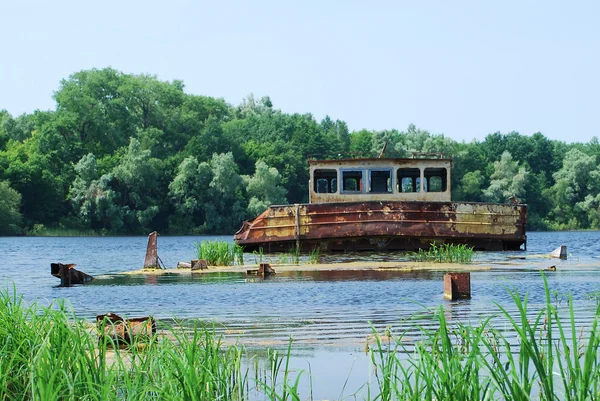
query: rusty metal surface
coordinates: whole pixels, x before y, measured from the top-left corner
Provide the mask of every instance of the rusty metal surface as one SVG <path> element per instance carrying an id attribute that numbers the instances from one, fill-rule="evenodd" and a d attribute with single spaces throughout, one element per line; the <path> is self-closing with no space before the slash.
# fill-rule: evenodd
<path id="1" fill-rule="evenodd" d="M 107 314 L 97 315 L 96 320 L 97 327 L 100 340 L 111 341 L 119 346 L 123 346 L 131 344 L 135 341 L 147 341 L 156 335 L 156 320 L 152 317 L 130 318 L 123 318 L 116 314 L 108 312 Z"/>
<path id="2" fill-rule="evenodd" d="M 444 298 L 449 300 L 466 299 L 470 299 L 471 297 L 470 272 L 456 272 L 454 273 L 448 273 L 444 275 Z"/>
<path id="3" fill-rule="evenodd" d="M 157 250 L 157 239 L 158 233 L 155 231 L 148 235 L 148 241 L 146 254 L 143 268 L 158 268 L 159 266 Z"/>
<path id="4" fill-rule="evenodd" d="M 60 279 L 61 281 L 61 286 L 66 287 L 79 284 L 84 284 L 88 282 L 93 280 L 93 277 L 74 268 L 75 264 L 51 263 L 51 275 Z"/>
<path id="5" fill-rule="evenodd" d="M 235 242 L 249 250 L 261 248 L 267 251 L 288 251 L 298 240 L 303 248 L 311 249 L 317 246 L 323 251 L 362 250 L 413 250 L 427 247 L 432 243 L 463 243 L 482 250 L 498 250 L 519 249 L 526 241 L 526 205 L 480 203 L 375 201 L 366 202 L 307 204 L 284 206 L 272 206 L 254 220 L 244 223 L 241 229 L 234 236 Z"/>

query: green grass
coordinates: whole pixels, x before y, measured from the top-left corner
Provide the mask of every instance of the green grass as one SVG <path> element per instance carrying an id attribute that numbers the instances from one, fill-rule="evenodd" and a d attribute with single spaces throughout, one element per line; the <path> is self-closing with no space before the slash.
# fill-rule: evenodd
<path id="1" fill-rule="evenodd" d="M 303 257 L 300 247 L 296 245 L 290 248 L 289 252 L 279 254 L 275 262 L 277 264 L 300 264 L 301 258 L 303 258 L 310 264 L 314 264 L 319 263 L 320 259 L 320 248 L 315 248 Z M 255 256 L 255 261 L 259 255 L 262 262 L 263 257 L 262 248 L 259 248 L 260 253 L 254 252 Z"/>
<path id="2" fill-rule="evenodd" d="M 600 344 L 599 333 L 600 305 L 596 310 L 591 326 L 587 328 L 585 337 L 583 328 L 577 328 L 573 305 L 570 301 L 566 319 L 552 303 L 550 290 L 544 276 L 546 300 L 545 307 L 537 313 L 529 310 L 527 294 L 523 297 L 514 290 L 508 290 L 515 307 L 505 308 L 498 305 L 509 330 L 517 336 L 515 342 L 493 327 L 493 318 L 487 318 L 479 325 L 473 326 L 458 324 L 453 328 L 447 322 L 442 307 L 435 316 L 440 328 L 436 330 L 423 330 L 423 339 L 416 344 L 413 350 L 405 348 L 401 336 L 386 342 L 376 332 L 376 346 L 370 351 L 377 378 L 379 393 L 373 400 L 418 400 L 422 399 L 455 400 L 595 400 L 600 399 Z M 404 359 L 398 355 L 410 355 Z"/>
<path id="3" fill-rule="evenodd" d="M 309 263 L 312 264 L 318 264 L 320 261 L 320 248 L 318 247 L 314 247 L 309 254 Z"/>
<path id="4" fill-rule="evenodd" d="M 275 263 L 280 264 L 296 264 L 296 265 L 300 263 L 300 257 L 301 255 L 300 248 L 297 244 L 296 246 L 291 247 L 287 253 L 283 253 L 278 256 Z"/>
<path id="5" fill-rule="evenodd" d="M 451 244 L 442 244 L 437 247 L 433 242 L 427 250 L 420 249 L 416 252 L 409 254 L 410 260 L 421 262 L 452 263 L 470 263 L 473 258 L 473 248 L 462 244 L 457 245 Z"/>
<path id="6" fill-rule="evenodd" d="M 62 302 L 46 307 L 27 305 L 17 293 L 0 292 L 0 400 L 248 400 L 258 393 L 257 399 L 278 400 L 300 400 L 300 382 L 303 372 L 295 372 L 290 364 L 292 349 L 291 338 L 286 352 L 267 350 L 267 368 L 256 370 L 252 378 L 243 361 L 247 356 L 243 347 L 235 345 L 226 346 L 214 330 L 195 323 L 191 326 L 166 327 L 161 334 L 143 342 L 135 342 L 127 349 L 110 349 L 110 342 L 99 341 L 94 327 L 69 313 Z M 361 399 L 382 401 L 395 400 L 556 400 L 579 401 L 600 399 L 600 305 L 596 308 L 590 324 L 584 328 L 578 326 L 572 300 L 562 306 L 553 303 L 551 292 L 544 277 L 545 303 L 541 310 L 531 310 L 527 298 L 513 290 L 507 291 L 513 303 L 505 308 L 499 305 L 500 316 L 491 316 L 474 326 L 447 322 L 444 309 L 440 307 L 425 326 L 418 326 L 422 333 L 417 342 L 403 341 L 402 335 L 394 336 L 389 327 L 381 336 L 374 328 L 375 346 L 368 351 L 373 367 L 374 385 L 366 384 L 367 394 L 355 396 Z M 497 318 L 504 331 L 497 330 L 494 326 Z"/>
<path id="7" fill-rule="evenodd" d="M 127 350 L 111 349 L 109 343 L 98 340 L 93 327 L 69 314 L 60 302 L 52 308 L 41 308 L 35 305 L 29 307 L 15 294 L 10 296 L 2 292 L 0 299 L 0 400 L 146 400 L 150 399 L 225 400 L 243 400 L 248 398 L 249 386 L 247 372 L 240 367 L 244 348 L 236 346 L 225 347 L 213 331 L 196 325 L 190 330 L 169 329 L 166 337 L 159 336 L 143 343 L 133 343 Z"/>
<path id="8" fill-rule="evenodd" d="M 243 252 L 243 247 L 226 241 L 204 241 L 196 243 L 197 259 L 204 259 L 209 266 L 228 266 L 236 263 L 240 265 L 244 265 Z"/>

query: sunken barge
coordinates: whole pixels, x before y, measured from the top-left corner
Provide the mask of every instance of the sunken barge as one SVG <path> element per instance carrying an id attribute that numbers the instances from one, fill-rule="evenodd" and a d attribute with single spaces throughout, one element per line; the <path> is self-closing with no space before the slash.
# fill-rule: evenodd
<path id="1" fill-rule="evenodd" d="M 430 156 L 425 158 L 385 159 L 381 158 L 309 161 L 310 173 L 309 204 L 272 205 L 254 220 L 245 221 L 233 240 L 248 251 L 262 249 L 266 252 L 286 252 L 296 247 L 306 251 L 318 248 L 321 252 L 352 251 L 405 250 L 427 249 L 433 244 L 465 244 L 475 249 L 488 251 L 517 250 L 526 245 L 526 205 L 517 202 L 505 203 L 452 202 L 450 183 L 452 159 Z"/>

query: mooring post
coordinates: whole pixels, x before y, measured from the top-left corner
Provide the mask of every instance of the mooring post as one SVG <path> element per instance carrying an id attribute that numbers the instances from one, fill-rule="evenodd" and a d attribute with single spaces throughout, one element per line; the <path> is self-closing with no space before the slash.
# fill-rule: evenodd
<path id="1" fill-rule="evenodd" d="M 448 300 L 467 299 L 471 299 L 470 276 L 470 272 L 454 272 L 452 273 L 446 273 L 444 276 L 444 298 Z"/>
<path id="2" fill-rule="evenodd" d="M 143 267 L 146 268 L 155 268 L 153 269 L 159 268 L 157 250 L 157 234 L 156 230 L 148 235 L 148 241 L 146 254 L 144 263 Z"/>

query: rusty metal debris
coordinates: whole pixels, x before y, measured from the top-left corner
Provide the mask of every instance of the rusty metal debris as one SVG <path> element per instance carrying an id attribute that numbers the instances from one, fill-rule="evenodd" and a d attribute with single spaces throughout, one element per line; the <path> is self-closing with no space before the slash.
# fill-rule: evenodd
<path id="1" fill-rule="evenodd" d="M 143 269 L 158 269 L 165 268 L 164 264 L 158 255 L 157 250 L 157 241 L 158 233 L 155 231 L 148 235 L 148 241 L 146 254 Z"/>
<path id="2" fill-rule="evenodd" d="M 203 259 L 198 259 L 200 260 L 192 260 L 191 263 L 191 269 L 192 271 L 199 270 L 204 270 L 208 268 L 207 261 Z"/>
<path id="3" fill-rule="evenodd" d="M 89 275 L 73 268 L 76 264 L 51 263 L 51 275 L 55 276 L 61 280 L 61 286 L 67 287 L 73 285 L 80 284 L 84 284 L 94 279 Z"/>
<path id="4" fill-rule="evenodd" d="M 263 277 L 267 277 L 276 274 L 275 270 L 271 267 L 269 263 L 260 263 L 258 269 L 248 269 L 247 272 L 248 275 L 257 275 Z"/>
<path id="5" fill-rule="evenodd" d="M 177 267 L 179 269 L 191 269 L 192 271 L 209 269 L 206 260 L 202 259 L 198 259 L 200 260 L 191 260 L 191 262 L 181 262 L 183 261 L 178 262 Z"/>
<path id="6" fill-rule="evenodd" d="M 113 313 L 97 315 L 96 322 L 100 342 L 103 341 L 108 344 L 113 344 L 117 347 L 124 347 L 136 343 L 149 341 L 156 335 L 156 322 L 153 317 L 125 318 Z"/>
<path id="7" fill-rule="evenodd" d="M 471 299 L 470 272 L 459 272 L 457 273 L 448 273 L 444 275 L 444 298 L 448 300 L 467 299 Z"/>

